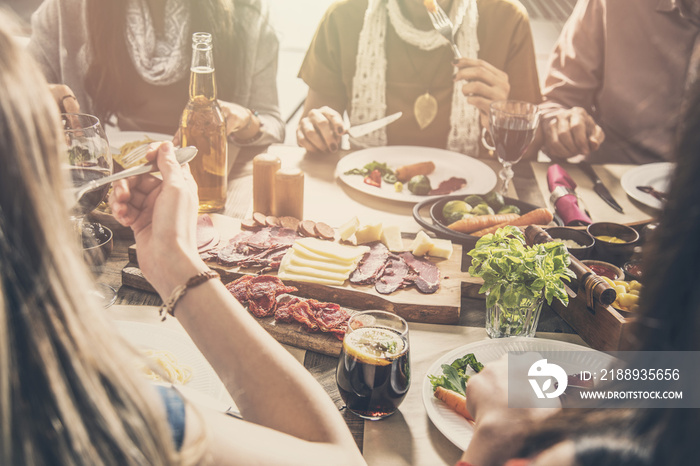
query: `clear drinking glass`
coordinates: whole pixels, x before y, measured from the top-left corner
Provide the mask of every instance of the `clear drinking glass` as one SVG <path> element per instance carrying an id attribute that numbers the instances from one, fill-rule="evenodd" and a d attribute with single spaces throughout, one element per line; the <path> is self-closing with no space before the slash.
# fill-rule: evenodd
<path id="1" fill-rule="evenodd" d="M 350 411 L 362 418 L 372 420 L 382 419 L 394 413 L 405 397 L 410 386 L 410 366 L 408 326 L 404 319 L 392 313 L 381 311 L 365 311 L 353 315 L 349 320 L 336 373 L 337 385 L 341 396 Z"/>
<path id="2" fill-rule="evenodd" d="M 493 306 L 487 306 L 486 313 L 486 331 L 490 338 L 498 338 L 515 336 L 530 337 L 534 337 L 544 300 L 544 298 L 540 297 L 539 298 L 523 299 L 514 306 L 506 306 L 497 301 Z"/>
<path id="3" fill-rule="evenodd" d="M 482 133 L 482 141 L 485 146 L 496 153 L 498 159 L 502 166 L 498 176 L 502 181 L 501 194 L 506 195 L 510 182 L 513 177 L 512 165 L 519 162 L 534 138 L 539 124 L 540 114 L 537 105 L 526 102 L 509 100 L 491 102 L 489 116 L 489 132 L 494 145 L 489 144 L 486 140 L 486 129 Z"/>
<path id="4" fill-rule="evenodd" d="M 69 180 L 77 187 L 91 181 L 111 175 L 113 170 L 113 163 L 108 141 L 102 125 L 97 117 L 86 114 L 72 114 L 67 113 L 61 114 L 67 148 L 63 165 Z M 84 248 L 94 246 L 96 238 L 89 236 L 87 232 L 94 232 L 94 228 L 84 229 L 84 218 L 102 202 L 109 190 L 109 184 L 84 194 L 72 208 L 70 214 L 76 234 Z M 97 291 L 106 307 L 114 302 L 117 292 L 107 284 L 97 283 Z M 67 198 L 72 199 L 72 195 Z"/>

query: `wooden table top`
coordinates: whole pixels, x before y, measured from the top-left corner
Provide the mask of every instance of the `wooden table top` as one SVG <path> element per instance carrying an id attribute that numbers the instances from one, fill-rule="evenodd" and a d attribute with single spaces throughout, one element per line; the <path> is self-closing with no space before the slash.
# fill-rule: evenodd
<path id="1" fill-rule="evenodd" d="M 400 225 L 404 232 L 416 232 L 421 229 L 412 217 L 410 204 L 378 199 L 345 186 L 335 178 L 335 164 L 346 152 L 335 155 L 308 155 L 301 148 L 289 146 L 271 146 L 267 151 L 279 155 L 283 167 L 299 167 L 305 172 L 305 217 L 325 222 L 336 227 L 353 215 L 368 219 L 377 218 L 385 222 L 387 218 Z M 129 230 L 106 221 L 104 216 L 97 218 L 115 230 L 115 243 L 113 253 L 100 271 L 99 281 L 110 285 L 118 291 L 116 304 L 157 306 L 162 302 L 157 295 L 121 285 L 121 271 L 128 263 L 127 249 L 134 242 Z M 341 411 L 361 450 L 365 441 L 365 422 L 344 410 L 335 382 L 336 359 L 307 350 L 303 364 L 324 387 Z M 252 154 L 241 153 L 237 156 L 230 175 L 228 200 L 223 214 L 237 218 L 246 218 L 252 214 Z M 538 206 L 548 206 L 548 191 L 544 177 L 548 164 L 522 162 L 513 166 L 515 176 L 508 195 Z M 596 166 L 598 173 L 625 210 L 625 221 L 634 221 L 648 219 L 655 212 L 630 200 L 619 187 L 619 178 L 630 166 Z M 616 219 L 617 212 L 611 213 L 592 191 L 592 183 L 574 166 L 565 165 L 568 171 L 579 186 L 578 191 L 596 221 Z M 462 295 L 459 326 L 484 328 L 484 301 Z M 540 319 L 538 331 L 555 334 L 572 334 L 574 330 L 546 305 Z M 500 164 L 493 160 L 483 161 L 497 172 Z M 447 455 L 449 462 L 453 455 Z"/>

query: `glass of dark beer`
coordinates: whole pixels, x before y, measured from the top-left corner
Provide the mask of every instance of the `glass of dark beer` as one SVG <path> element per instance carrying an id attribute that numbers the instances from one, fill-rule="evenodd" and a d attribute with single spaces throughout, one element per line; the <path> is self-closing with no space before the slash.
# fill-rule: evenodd
<path id="1" fill-rule="evenodd" d="M 382 419 L 394 413 L 407 394 L 410 384 L 410 367 L 408 325 L 404 319 L 392 313 L 381 311 L 365 311 L 353 315 L 349 320 L 336 372 L 337 385 L 341 396 L 350 411 L 362 418 L 372 420 Z"/>

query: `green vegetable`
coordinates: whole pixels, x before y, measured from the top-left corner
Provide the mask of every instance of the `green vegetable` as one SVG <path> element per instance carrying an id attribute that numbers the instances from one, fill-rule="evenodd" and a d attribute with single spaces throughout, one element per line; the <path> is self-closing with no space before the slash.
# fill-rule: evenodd
<path id="1" fill-rule="evenodd" d="M 459 200 L 452 200 L 447 202 L 444 206 L 442 210 L 442 215 L 446 222 L 452 223 L 462 219 L 464 215 L 470 212 L 471 208 L 466 202 Z"/>
<path id="2" fill-rule="evenodd" d="M 508 214 L 512 213 L 520 215 L 519 214 L 521 213 L 520 209 L 516 206 L 512 205 L 506 205 L 497 211 L 498 214 Z"/>
<path id="3" fill-rule="evenodd" d="M 392 184 L 396 182 L 396 178 L 394 173 L 392 169 L 385 163 L 381 163 L 376 161 L 372 161 L 364 166 L 363 168 L 354 168 L 343 173 L 346 175 L 355 175 L 368 176 L 371 172 L 375 170 L 379 170 L 385 182 Z"/>
<path id="4" fill-rule="evenodd" d="M 569 302 L 563 280 L 569 281 L 576 276 L 568 267 L 570 263 L 569 253 L 561 242 L 550 242 L 527 247 L 523 234 L 517 227 L 506 226 L 491 234 L 487 234 L 478 240 L 475 247 L 469 254 L 473 258 L 468 274 L 485 279 L 479 293 L 488 293 L 486 306 L 494 306 L 498 301 L 505 307 L 513 308 L 526 301 L 544 297 L 549 305 L 555 297 L 565 305 Z"/>
<path id="5" fill-rule="evenodd" d="M 492 191 L 485 196 L 484 199 L 489 206 L 495 211 L 499 210 L 505 205 L 505 201 L 503 196 L 499 193 L 495 191 Z"/>
<path id="6" fill-rule="evenodd" d="M 485 203 L 482 203 L 477 205 L 472 209 L 471 213 L 475 215 L 493 215 L 494 211 L 489 205 Z"/>
<path id="7" fill-rule="evenodd" d="M 485 367 L 477 361 L 473 353 L 469 353 L 461 358 L 457 359 L 448 365 L 444 363 L 441 367 L 444 375 L 437 376 L 429 375 L 429 378 L 434 390 L 439 386 L 452 390 L 461 394 L 465 395 L 466 384 L 470 376 L 467 373 L 469 367 L 472 370 L 468 372 L 478 373 Z"/>
<path id="8" fill-rule="evenodd" d="M 484 203 L 484 199 L 480 196 L 476 195 L 468 195 L 464 200 L 466 203 L 472 206 L 476 206 L 480 204 Z"/>
<path id="9" fill-rule="evenodd" d="M 429 178 L 425 175 L 416 175 L 410 179 L 407 186 L 409 191 L 414 194 L 419 195 L 426 195 L 430 192 L 431 188 L 430 182 Z"/>

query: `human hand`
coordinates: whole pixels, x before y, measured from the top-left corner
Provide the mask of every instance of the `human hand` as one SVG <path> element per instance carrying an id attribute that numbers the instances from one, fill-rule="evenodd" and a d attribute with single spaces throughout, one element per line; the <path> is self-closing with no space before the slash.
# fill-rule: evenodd
<path id="1" fill-rule="evenodd" d="M 475 430 L 474 437 L 462 458 L 474 464 L 504 464 L 506 460 L 513 457 L 521 447 L 523 440 L 534 424 L 551 415 L 559 409 L 560 405 L 557 399 L 544 401 L 551 407 L 545 408 L 509 408 L 508 377 L 508 354 L 498 360 L 487 364 L 483 370 L 469 379 L 466 389 L 467 408 L 475 420 Z M 537 398 L 525 381 L 516 394 L 520 399 L 518 404 L 527 402 L 523 399 Z M 535 353 L 528 353 L 521 356 L 509 356 L 525 358 L 518 366 L 527 367 L 542 357 Z M 537 399 L 537 405 L 542 406 L 543 400 Z"/>
<path id="2" fill-rule="evenodd" d="M 560 159 L 567 159 L 581 154 L 586 156 L 600 147 L 605 138 L 605 134 L 601 127 L 597 125 L 595 121 L 586 110 L 580 107 L 562 110 L 544 119 L 542 127 L 544 131 L 545 141 L 543 149 L 550 157 Z"/>
<path id="3" fill-rule="evenodd" d="M 462 92 L 467 98 L 468 103 L 475 106 L 480 110 L 481 122 L 483 127 L 488 127 L 488 117 L 490 104 L 494 101 L 507 99 L 510 91 L 509 78 L 506 73 L 487 62 L 480 59 L 463 58 L 459 59 L 455 59 L 454 64 L 457 69 L 453 79 L 456 81 L 466 81 L 462 88 Z"/>
<path id="4" fill-rule="evenodd" d="M 49 84 L 50 91 L 60 109 L 61 113 L 80 113 L 80 106 L 78 101 L 70 87 L 63 84 Z"/>
<path id="5" fill-rule="evenodd" d="M 240 105 L 234 103 L 218 100 L 226 123 L 226 134 L 245 132 L 247 133 L 249 128 L 253 125 L 255 117 L 249 109 Z M 250 136 L 248 134 L 240 135 L 243 139 L 245 139 Z M 259 128 L 259 126 L 253 129 L 253 135 Z"/>
<path id="6" fill-rule="evenodd" d="M 207 268 L 198 257 L 196 245 L 196 222 L 198 206 L 197 187 L 188 166 L 181 167 L 176 160 L 172 144 L 168 142 L 153 144 L 146 156 L 148 160 L 156 159 L 163 180 L 151 175 L 143 175 L 115 182 L 108 202 L 116 220 L 123 225 L 131 227 L 134 233 L 139 256 L 139 265 L 145 276 L 153 285 L 162 297 L 168 297 L 174 287 L 184 283 L 192 276 Z"/>
<path id="7" fill-rule="evenodd" d="M 327 106 L 322 107 L 310 110 L 307 115 L 300 120 L 297 130 L 297 144 L 310 152 L 335 152 L 340 146 L 341 138 L 345 131 L 342 115 L 335 110 Z"/>

